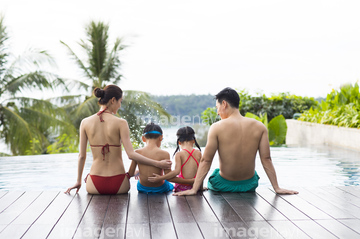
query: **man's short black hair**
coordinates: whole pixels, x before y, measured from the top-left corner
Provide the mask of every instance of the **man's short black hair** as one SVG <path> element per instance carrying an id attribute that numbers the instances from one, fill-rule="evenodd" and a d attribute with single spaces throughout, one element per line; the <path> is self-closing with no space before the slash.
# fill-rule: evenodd
<path id="1" fill-rule="evenodd" d="M 240 98 L 238 93 L 233 89 L 229 87 L 227 87 L 222 90 L 215 96 L 216 100 L 220 103 L 224 100 L 229 103 L 230 106 L 234 108 L 239 108 Z"/>

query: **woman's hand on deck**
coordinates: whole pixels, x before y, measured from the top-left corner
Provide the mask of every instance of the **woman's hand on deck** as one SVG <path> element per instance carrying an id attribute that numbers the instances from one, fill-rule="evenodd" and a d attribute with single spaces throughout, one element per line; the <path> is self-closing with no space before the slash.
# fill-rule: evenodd
<path id="1" fill-rule="evenodd" d="M 153 183 L 158 182 L 162 180 L 158 178 L 161 177 L 160 175 L 153 173 L 153 176 L 152 177 L 148 177 L 148 181 L 151 182 L 155 182 Z"/>
<path id="2" fill-rule="evenodd" d="M 63 193 L 70 194 L 71 190 L 76 189 L 77 189 L 76 192 L 77 194 L 78 192 L 81 187 L 81 183 L 77 183 L 72 187 L 69 188 Z"/>
<path id="3" fill-rule="evenodd" d="M 158 161 L 158 167 L 164 169 L 171 169 L 172 161 L 169 159 L 163 159 L 165 160 Z"/>

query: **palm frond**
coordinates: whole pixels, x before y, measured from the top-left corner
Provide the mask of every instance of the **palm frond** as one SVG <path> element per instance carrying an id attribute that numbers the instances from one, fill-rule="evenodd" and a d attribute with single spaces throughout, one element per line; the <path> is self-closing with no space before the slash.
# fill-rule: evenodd
<path id="1" fill-rule="evenodd" d="M 59 41 L 65 46 L 66 46 L 69 52 L 69 53 L 75 61 L 76 63 L 85 74 L 88 78 L 92 79 L 93 77 L 91 73 L 88 69 L 83 63 L 80 59 L 75 53 L 67 44 L 62 41 Z"/>
<path id="2" fill-rule="evenodd" d="M 0 17 L 0 78 L 1 76 L 5 70 L 5 65 L 7 61 L 8 54 L 6 44 L 5 46 L 5 42 L 8 40 L 8 36 L 6 27 L 4 24 L 4 18 L 1 14 Z"/>
<path id="3" fill-rule="evenodd" d="M 47 100 L 53 103 L 61 106 L 75 104 L 77 104 L 82 100 L 80 99 L 85 98 L 85 95 L 79 94 L 77 95 L 65 95 L 57 97 L 49 98 Z"/>
<path id="4" fill-rule="evenodd" d="M 78 128 L 82 119 L 87 117 L 95 113 L 99 110 L 99 108 L 98 103 L 97 105 L 98 99 L 94 96 L 90 96 L 92 97 L 87 98 L 84 102 L 78 105 L 74 111 L 70 113 L 70 117 L 72 118 L 72 121 L 76 128 Z"/>
<path id="5" fill-rule="evenodd" d="M 119 55 L 120 51 L 124 49 L 126 46 L 122 45 L 122 39 L 118 38 L 117 38 L 115 42 L 114 46 L 112 50 L 109 54 L 106 60 L 106 63 L 101 72 L 101 79 L 105 82 L 109 82 L 112 80 L 112 84 L 117 84 L 121 79 L 122 75 L 118 72 L 120 68 L 121 64 L 119 57 Z"/>
<path id="6" fill-rule="evenodd" d="M 92 47 L 89 57 L 90 69 L 93 75 L 98 77 L 98 82 L 102 88 L 103 85 L 103 79 L 100 78 L 103 67 L 104 68 L 107 55 L 107 50 L 108 32 L 109 26 L 102 22 L 97 22 L 92 21 L 86 28 L 87 37 L 89 42 L 90 42 Z"/>
<path id="7" fill-rule="evenodd" d="M 10 145 L 10 149 L 14 156 L 15 155 L 21 154 L 29 148 L 30 141 L 34 136 L 30 126 L 18 113 L 10 108 L 5 106 L 1 108 L 1 113 L 4 117 L 4 122 L 2 131 L 2 135 L 4 138 L 5 144 Z"/>
<path id="8" fill-rule="evenodd" d="M 38 71 L 27 73 L 14 78 L 5 86 L 6 90 L 12 94 L 14 94 L 26 88 L 28 89 L 37 88 L 41 90 L 45 89 L 46 88 L 53 88 L 53 86 L 46 75 L 46 73 Z"/>

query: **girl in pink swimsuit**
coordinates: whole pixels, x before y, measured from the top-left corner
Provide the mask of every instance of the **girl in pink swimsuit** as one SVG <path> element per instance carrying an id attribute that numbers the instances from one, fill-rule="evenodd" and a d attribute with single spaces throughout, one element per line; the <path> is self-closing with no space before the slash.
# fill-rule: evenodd
<path id="1" fill-rule="evenodd" d="M 175 159 L 175 168 L 173 171 L 165 170 L 165 174 L 161 176 L 156 174 L 152 177 L 147 178 L 152 182 L 157 182 L 163 180 L 167 180 L 175 183 L 175 192 L 187 190 L 192 188 L 192 185 L 196 176 L 197 169 L 201 158 L 201 151 L 200 147 L 197 142 L 195 136 L 195 131 L 191 127 L 187 126 L 180 128 L 177 132 L 177 147 L 174 153 Z M 193 149 L 194 143 L 199 149 Z"/>

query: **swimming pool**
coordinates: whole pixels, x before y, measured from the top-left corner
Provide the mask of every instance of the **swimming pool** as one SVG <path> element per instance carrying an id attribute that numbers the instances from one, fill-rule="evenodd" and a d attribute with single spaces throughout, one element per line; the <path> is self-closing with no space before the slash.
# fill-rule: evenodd
<path id="1" fill-rule="evenodd" d="M 300 187 L 319 186 L 337 186 L 360 185 L 360 152 L 333 147 L 325 146 L 318 146 L 316 147 L 275 147 L 271 148 L 271 153 L 277 174 L 279 183 L 281 187 L 295 189 Z M 64 190 L 75 183 L 77 175 L 77 158 L 78 154 L 56 154 L 52 155 L 19 156 L 13 157 L 0 157 L 0 190 L 18 190 L 31 191 Z M 257 158 L 256 165 L 256 169 L 260 177 L 260 186 L 270 187 L 271 185 L 263 169 L 259 158 Z M 83 178 L 88 173 L 91 165 L 92 157 L 90 152 L 86 161 Z M 124 151 L 123 153 L 125 168 L 129 168 L 130 162 Z M 217 155 L 214 159 L 210 172 L 219 166 Z M 165 149 L 172 155 L 174 151 L 174 148 Z M 131 182 L 134 186 L 136 182 L 133 177 Z M 84 185 L 81 190 L 85 191 Z"/>

